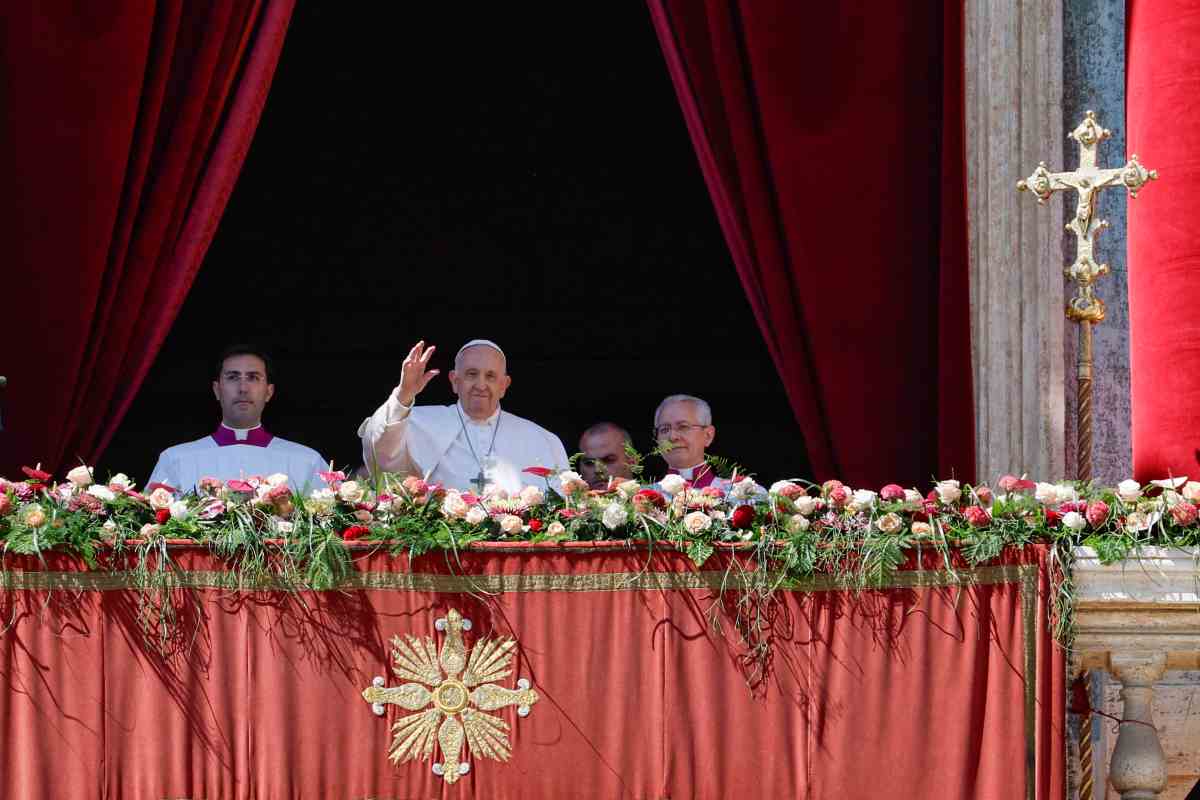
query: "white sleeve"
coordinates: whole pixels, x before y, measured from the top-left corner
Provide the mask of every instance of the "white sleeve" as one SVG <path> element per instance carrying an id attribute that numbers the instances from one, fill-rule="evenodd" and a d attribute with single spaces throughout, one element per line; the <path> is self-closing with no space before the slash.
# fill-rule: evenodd
<path id="1" fill-rule="evenodd" d="M 412 461 L 408 451 L 406 437 L 412 407 L 403 405 L 396 399 L 394 391 L 383 404 L 359 426 L 358 433 L 362 441 L 363 462 L 369 469 L 393 472 L 411 472 Z"/>

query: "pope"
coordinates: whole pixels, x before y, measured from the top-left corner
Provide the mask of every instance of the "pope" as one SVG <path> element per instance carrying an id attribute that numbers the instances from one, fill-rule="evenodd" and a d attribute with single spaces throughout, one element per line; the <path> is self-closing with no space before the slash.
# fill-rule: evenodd
<path id="1" fill-rule="evenodd" d="M 385 402 L 357 430 L 362 442 L 364 463 L 371 469 L 413 475 L 449 488 L 484 493 L 501 489 L 513 494 L 525 485 L 545 486 L 543 478 L 523 471 L 528 467 L 544 467 L 558 472 L 569 466 L 565 449 L 559 437 L 533 422 L 500 409 L 500 403 L 511 384 L 504 352 L 494 341 L 475 338 L 458 350 L 448 377 L 458 401 L 452 404 L 415 406 L 416 398 L 441 370 L 427 368 L 436 348 L 419 341 L 403 361 L 400 380 Z"/>

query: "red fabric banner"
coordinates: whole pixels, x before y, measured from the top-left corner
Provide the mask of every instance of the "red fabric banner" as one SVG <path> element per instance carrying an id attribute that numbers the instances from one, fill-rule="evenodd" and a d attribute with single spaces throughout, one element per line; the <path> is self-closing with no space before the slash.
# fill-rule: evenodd
<path id="1" fill-rule="evenodd" d="M 962 1 L 799 3 L 782 0 L 649 0 L 649 7 L 694 147 L 735 265 L 799 423 L 817 479 L 837 478 L 853 485 L 918 484 L 936 475 L 974 481 L 974 452 L 966 220 Z"/>
<path id="2" fill-rule="evenodd" d="M 1195 313 L 1200 293 L 1195 277 L 1200 271 L 1200 245 L 1192 231 L 1200 196 L 1200 158 L 1189 137 L 1179 132 L 1192 130 L 1200 115 L 1195 99 L 1200 90 L 1200 6 L 1193 0 L 1129 0 L 1127 12 L 1127 146 L 1148 169 L 1158 170 L 1163 180 L 1148 186 L 1128 208 L 1128 269 L 1130 332 L 1133 476 L 1144 482 L 1169 476 L 1200 477 L 1200 405 L 1193 400 L 1200 391 L 1200 324 Z"/>
<path id="3" fill-rule="evenodd" d="M 115 432 L 152 363 L 191 286 L 249 148 L 279 56 L 294 0 L 119 0 L 90 4 L 58 1 L 11 4 L 0 17 L 0 51 L 3 55 L 5 125 L 0 130 L 0 239 L 6 243 L 5 341 L 10 342 L 3 367 L 7 376 L 5 449 L 0 455 L 0 474 L 13 474 L 21 464 L 39 462 L 54 471 L 81 458 L 91 465 Z"/>
<path id="4" fill-rule="evenodd" d="M 0 639 L 0 764 L 0 795 L 7 797 L 238 798 L 592 798 L 865 797 L 1058 798 L 1064 792 L 1064 659 L 1048 632 L 1050 585 L 1043 548 L 1029 547 L 987 567 L 958 569 L 959 586 L 934 558 L 900 572 L 886 589 L 848 592 L 831 576 L 757 596 L 738 590 L 743 561 L 718 557 L 698 572 L 680 553 L 660 548 L 496 546 L 454 555 L 438 553 L 411 562 L 358 549 L 354 587 L 326 592 L 254 589 L 199 549 L 176 549 L 173 582 L 201 588 L 171 590 L 178 613 L 161 654 L 143 641 L 145 619 L 162 606 L 128 586 L 137 574 L 90 572 L 64 557 L 6 560 L 0 606 L 6 626 Z M 392 673 L 391 637 L 426 636 L 443 648 L 450 634 L 434 625 L 454 608 L 474 624 L 462 636 L 467 650 L 509 635 L 517 641 L 511 672 L 490 681 L 508 690 L 527 679 L 538 696 L 524 717 L 511 705 L 485 712 L 507 723 L 511 757 L 506 763 L 465 751 L 471 769 L 451 787 L 431 767 L 446 760 L 443 748 L 396 766 L 388 761 L 392 724 L 421 713 L 388 703 L 384 719 L 360 695 L 380 675 L 390 687 L 410 682 Z M 740 638 L 738 620 L 761 619 L 757 651 Z M 427 688 L 446 677 L 443 658 Z"/>

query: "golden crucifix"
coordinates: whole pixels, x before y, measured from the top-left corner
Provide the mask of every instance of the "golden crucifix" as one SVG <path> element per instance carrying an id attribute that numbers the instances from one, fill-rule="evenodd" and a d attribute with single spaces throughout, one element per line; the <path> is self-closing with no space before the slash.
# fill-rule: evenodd
<path id="1" fill-rule="evenodd" d="M 1150 180 L 1158 179 L 1157 171 L 1147 171 L 1139 162 L 1136 154 L 1120 169 L 1098 169 L 1095 165 L 1098 144 L 1111 136 L 1111 132 L 1099 126 L 1092 111 L 1087 111 L 1085 120 L 1068 136 L 1080 144 L 1080 165 L 1075 171 L 1051 173 L 1043 161 L 1028 178 L 1018 182 L 1017 189 L 1032 191 L 1039 204 L 1044 204 L 1056 191 L 1073 189 L 1078 193 L 1075 215 L 1065 227 L 1076 234 L 1077 252 L 1075 261 L 1064 270 L 1064 276 L 1077 284 L 1077 293 L 1069 301 L 1066 308 L 1067 317 L 1079 323 L 1077 406 L 1077 459 L 1079 479 L 1086 481 L 1092 478 L 1092 332 L 1091 327 L 1105 318 L 1105 304 L 1094 293 L 1093 284 L 1110 270 L 1108 264 L 1097 264 L 1094 259 L 1095 239 L 1099 232 L 1110 226 L 1108 221 L 1095 217 L 1097 194 L 1102 189 L 1114 186 L 1124 186 L 1131 197 L 1136 198 L 1138 190 Z"/>

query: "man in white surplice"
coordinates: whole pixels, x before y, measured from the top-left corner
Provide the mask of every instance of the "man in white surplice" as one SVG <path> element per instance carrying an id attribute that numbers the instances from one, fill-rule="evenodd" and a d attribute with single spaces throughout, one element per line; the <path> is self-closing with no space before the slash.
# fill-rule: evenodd
<path id="1" fill-rule="evenodd" d="M 383 405 L 359 427 L 365 464 L 371 469 L 418 476 L 448 488 L 477 492 L 487 492 L 490 487 L 516 493 L 525 485 L 545 486 L 544 479 L 522 471 L 529 467 L 542 467 L 557 471 L 568 469 L 568 458 L 560 438 L 534 423 L 500 409 L 500 402 L 511 383 L 502 349 L 492 341 L 479 339 L 470 341 L 458 351 L 449 378 L 459 402 L 446 406 L 414 406 L 416 397 L 440 371 L 426 369 L 435 348 L 419 341 L 404 360 L 400 382 Z"/>

